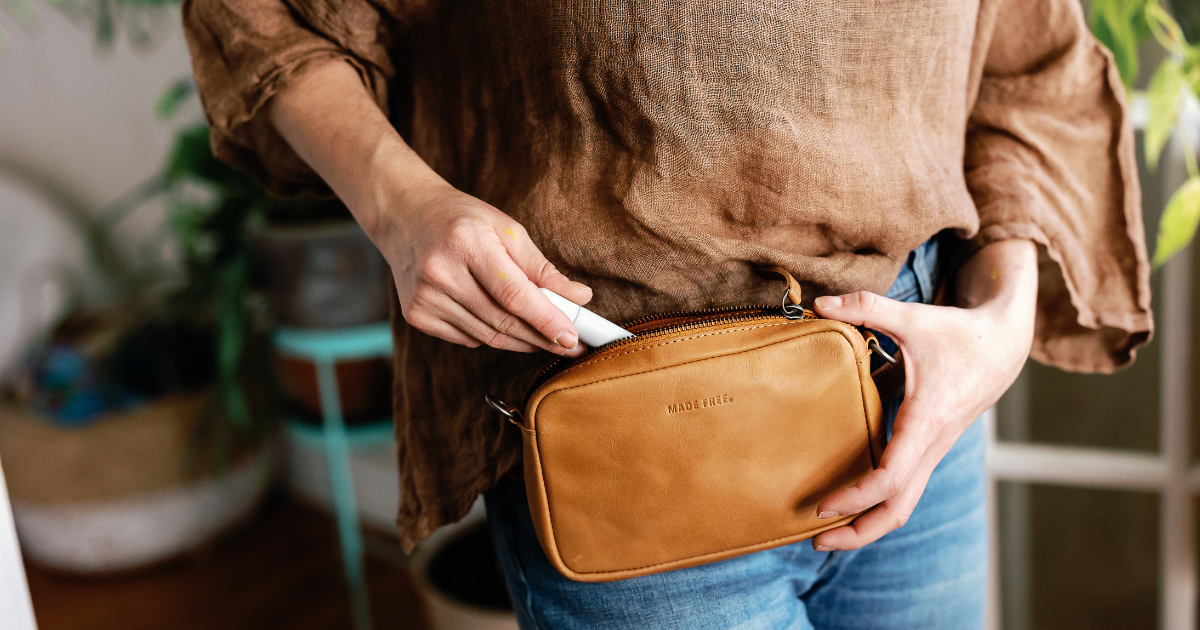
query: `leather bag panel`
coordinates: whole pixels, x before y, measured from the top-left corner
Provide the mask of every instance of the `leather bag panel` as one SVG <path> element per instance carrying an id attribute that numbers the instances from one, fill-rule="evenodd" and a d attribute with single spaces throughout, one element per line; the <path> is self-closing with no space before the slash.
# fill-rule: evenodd
<path id="1" fill-rule="evenodd" d="M 526 406 L 526 480 L 536 528 L 550 561 L 568 578 L 586 581 L 608 581 L 690 566 L 797 541 L 853 520 L 818 521 L 815 504 L 830 492 L 854 484 L 878 462 L 880 404 L 869 374 L 869 353 L 857 331 L 837 321 L 763 321 L 657 339 L 572 367 L 541 385 Z"/>

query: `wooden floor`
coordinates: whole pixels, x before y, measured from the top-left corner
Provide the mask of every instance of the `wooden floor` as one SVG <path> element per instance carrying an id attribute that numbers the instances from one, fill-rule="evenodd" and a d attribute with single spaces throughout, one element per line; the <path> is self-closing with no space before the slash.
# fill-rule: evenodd
<path id="1" fill-rule="evenodd" d="M 203 553 L 139 574 L 99 579 L 62 576 L 33 566 L 26 567 L 39 630 L 138 630 L 347 629 L 352 627 L 334 526 L 331 517 L 281 497 L 270 500 L 256 519 Z M 394 564 L 368 557 L 366 567 L 376 629 L 415 630 L 426 628 L 420 604 L 406 571 Z"/>

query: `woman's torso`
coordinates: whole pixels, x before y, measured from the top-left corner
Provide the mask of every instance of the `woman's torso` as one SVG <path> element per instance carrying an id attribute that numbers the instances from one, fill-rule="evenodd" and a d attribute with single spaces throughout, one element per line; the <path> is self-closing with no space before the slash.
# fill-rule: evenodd
<path id="1" fill-rule="evenodd" d="M 783 265 L 818 293 L 887 289 L 910 250 L 943 228 L 973 229 L 978 220 L 963 178 L 962 162 L 977 4 L 969 2 L 810 2 L 737 5 L 636 0 L 620 3 L 579 2 L 441 3 L 415 25 L 409 67 L 414 85 L 412 146 L 453 184 L 496 205 L 522 222 L 553 263 L 596 290 L 595 310 L 618 320 L 661 310 L 745 302 L 763 288 L 750 271 L 757 262 Z"/>

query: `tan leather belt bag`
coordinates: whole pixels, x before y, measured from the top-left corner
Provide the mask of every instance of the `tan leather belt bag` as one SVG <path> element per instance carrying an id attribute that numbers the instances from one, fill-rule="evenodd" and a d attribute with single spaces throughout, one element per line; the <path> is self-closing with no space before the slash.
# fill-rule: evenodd
<path id="1" fill-rule="evenodd" d="M 824 319 L 799 306 L 799 285 L 790 276 L 783 305 L 660 315 L 626 326 L 637 336 L 593 349 L 578 359 L 557 361 L 533 379 L 521 412 L 489 397 L 489 402 L 521 427 L 524 441 L 524 474 L 533 521 L 541 544 L 551 563 L 567 578 L 588 582 L 612 581 L 689 567 L 800 541 L 852 521 L 857 515 L 830 520 L 818 520 L 815 505 L 832 491 L 851 486 L 876 467 L 884 445 L 880 398 L 870 372 L 870 354 L 878 342 L 845 323 Z"/>

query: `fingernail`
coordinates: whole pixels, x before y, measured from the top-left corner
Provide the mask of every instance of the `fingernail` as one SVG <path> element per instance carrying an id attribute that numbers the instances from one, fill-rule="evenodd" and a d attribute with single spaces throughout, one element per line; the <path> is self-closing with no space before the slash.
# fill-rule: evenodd
<path id="1" fill-rule="evenodd" d="M 833 551 L 833 548 L 828 546 L 822 545 L 814 545 L 814 549 L 819 552 L 826 552 Z"/>
<path id="2" fill-rule="evenodd" d="M 840 516 L 839 512 L 827 510 L 819 513 L 818 516 L 819 519 L 826 519 L 835 517 Z"/>
<path id="3" fill-rule="evenodd" d="M 553 339 L 553 342 L 562 347 L 569 349 L 574 349 L 577 344 L 577 336 L 568 332 L 564 332 Z"/>
<path id="4" fill-rule="evenodd" d="M 840 308 L 843 304 L 843 298 L 839 296 L 823 296 L 815 299 L 815 306 L 820 309 L 828 311 Z"/>

